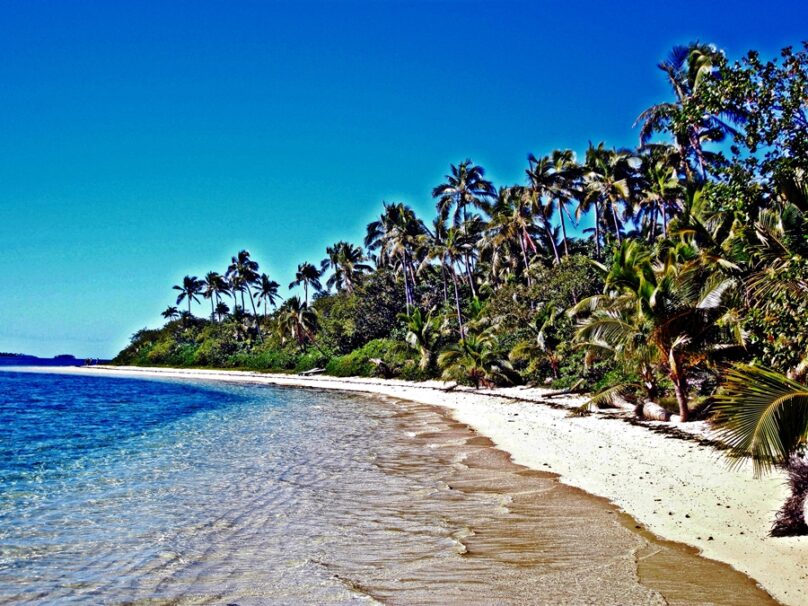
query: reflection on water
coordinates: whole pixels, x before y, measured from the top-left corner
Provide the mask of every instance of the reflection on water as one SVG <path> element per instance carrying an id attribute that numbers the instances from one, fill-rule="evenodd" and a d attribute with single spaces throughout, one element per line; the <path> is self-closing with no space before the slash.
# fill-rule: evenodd
<path id="1" fill-rule="evenodd" d="M 411 403 L 342 394 L 246 386 L 0 373 L 0 421 L 26 425 L 0 428 L 0 596 L 0 602 L 21 603 L 264 604 L 334 603 L 439 604 L 764 604 L 772 601 L 742 574 L 637 531 L 634 522 L 603 501 L 558 483 L 553 476 L 514 465 L 504 453 L 434 408 Z"/>

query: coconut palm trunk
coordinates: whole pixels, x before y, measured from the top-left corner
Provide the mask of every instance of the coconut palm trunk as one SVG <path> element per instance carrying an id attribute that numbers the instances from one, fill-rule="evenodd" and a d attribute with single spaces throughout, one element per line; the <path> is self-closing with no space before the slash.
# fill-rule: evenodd
<path id="1" fill-rule="evenodd" d="M 452 278 L 454 289 L 455 300 L 457 317 L 458 321 L 459 329 L 459 333 L 462 341 L 465 341 L 465 333 L 462 319 L 461 308 L 456 272 L 452 270 Z"/>
<path id="2" fill-rule="evenodd" d="M 600 213 L 599 204 L 597 199 L 595 199 L 594 204 L 594 216 L 595 238 L 596 257 L 598 260 L 601 258 L 600 239 Z"/>
<path id="3" fill-rule="evenodd" d="M 565 256 L 569 256 L 568 244 L 567 239 L 567 233 L 563 209 L 563 203 L 559 198 L 558 206 L 558 210 L 562 231 L 563 243 L 565 254 Z"/>

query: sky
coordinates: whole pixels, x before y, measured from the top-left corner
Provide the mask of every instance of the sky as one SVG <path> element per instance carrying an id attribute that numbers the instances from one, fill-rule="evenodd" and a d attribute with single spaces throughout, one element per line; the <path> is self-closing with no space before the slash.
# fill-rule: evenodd
<path id="1" fill-rule="evenodd" d="M 474 1 L 353 2 L 189 1 L 125 2 L 6 0 L 0 24 L 0 350 L 47 356 L 71 352 L 80 357 L 113 357 L 136 329 L 161 325 L 160 312 L 176 298 L 171 287 L 188 274 L 203 276 L 209 269 L 224 272 L 231 256 L 244 247 L 285 290 L 299 262 L 320 262 L 326 246 L 340 239 L 361 242 L 366 224 L 380 214 L 382 201 L 404 201 L 429 218 L 435 208 L 429 194 L 453 164 L 468 158 L 485 167 L 496 186 L 523 182 L 527 154 L 568 147 L 582 154 L 590 140 L 613 146 L 635 146 L 638 134 L 631 124 L 643 109 L 670 96 L 657 65 L 675 44 L 712 41 L 734 59 L 753 47 L 768 57 L 808 36 L 808 2 L 725 2 Z"/>

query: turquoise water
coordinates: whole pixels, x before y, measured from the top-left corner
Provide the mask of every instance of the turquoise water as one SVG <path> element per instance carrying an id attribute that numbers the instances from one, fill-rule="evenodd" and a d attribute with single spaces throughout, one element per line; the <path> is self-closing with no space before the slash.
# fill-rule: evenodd
<path id="1" fill-rule="evenodd" d="M 333 468 L 327 459 L 338 460 L 342 442 L 350 448 L 351 433 L 371 431 L 375 415 L 358 418 L 347 396 L 340 407 L 318 393 L 243 386 L 0 371 L 0 602 L 21 603 L 107 603 L 154 598 L 168 600 L 180 597 L 216 602 L 232 593 L 245 605 L 253 594 L 259 601 L 351 601 L 358 596 L 313 561 L 327 540 L 327 527 L 311 532 L 305 528 L 325 505 L 333 478 L 352 466 Z M 361 452 L 351 462 L 363 466 Z"/>

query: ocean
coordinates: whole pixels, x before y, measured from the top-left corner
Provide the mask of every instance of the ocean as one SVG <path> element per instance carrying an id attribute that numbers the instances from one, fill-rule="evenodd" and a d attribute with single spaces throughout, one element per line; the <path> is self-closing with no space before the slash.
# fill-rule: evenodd
<path id="1" fill-rule="evenodd" d="M 774 603 L 747 578 L 726 567 L 649 536 L 609 504 L 559 483 L 553 476 L 519 467 L 487 440 L 433 407 L 366 395 L 201 381 L 91 376 L 0 370 L 0 604 L 541 604 L 713 604 Z"/>

